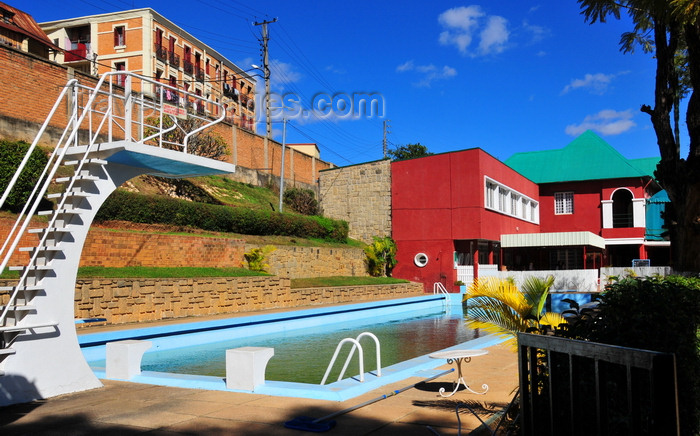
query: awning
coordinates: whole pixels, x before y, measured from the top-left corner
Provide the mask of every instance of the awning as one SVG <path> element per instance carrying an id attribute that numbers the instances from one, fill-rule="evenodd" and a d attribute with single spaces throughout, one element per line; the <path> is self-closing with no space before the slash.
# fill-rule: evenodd
<path id="1" fill-rule="evenodd" d="M 579 232 L 534 233 L 522 234 L 509 234 L 501 235 L 501 248 L 530 247 L 551 247 L 574 246 L 590 246 L 605 249 L 605 240 L 600 236 L 590 232 L 581 231 Z"/>

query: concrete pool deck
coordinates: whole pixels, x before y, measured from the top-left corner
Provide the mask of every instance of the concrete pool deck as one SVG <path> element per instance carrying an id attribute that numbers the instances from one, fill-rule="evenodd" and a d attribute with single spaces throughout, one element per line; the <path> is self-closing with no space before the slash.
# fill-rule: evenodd
<path id="1" fill-rule="evenodd" d="M 418 377 L 386 386 L 353 399 L 341 402 L 169 387 L 105 380 L 103 388 L 0 409 L 0 423 L 3 435 L 83 435 L 99 433 L 103 435 L 299 435 L 311 433 L 283 427 L 285 421 L 301 416 L 317 418 L 345 409 L 420 381 Z M 477 357 L 464 366 L 467 381 L 476 385 L 487 383 L 490 388 L 486 395 L 474 395 L 463 389 L 451 398 L 443 398 L 437 393 L 440 387 L 450 388 L 455 377 L 452 373 L 335 418 L 337 425 L 325 434 L 347 436 L 370 435 L 431 435 L 428 425 L 441 435 L 458 435 L 458 426 L 455 408 L 458 403 L 496 405 L 503 405 L 509 402 L 517 385 L 517 355 L 507 346 L 502 344 L 488 348 L 489 354 Z M 462 435 L 479 427 L 480 422 L 465 410 L 460 410 Z"/>

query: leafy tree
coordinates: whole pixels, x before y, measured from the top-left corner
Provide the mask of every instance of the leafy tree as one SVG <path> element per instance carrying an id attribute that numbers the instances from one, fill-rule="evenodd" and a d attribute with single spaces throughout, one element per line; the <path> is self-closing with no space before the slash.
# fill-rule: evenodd
<path id="1" fill-rule="evenodd" d="M 396 148 L 387 150 L 387 154 L 390 156 L 393 161 L 410 159 L 433 155 L 433 153 L 429 152 L 426 146 L 419 143 L 414 144 L 410 144 L 397 146 Z"/>
<path id="2" fill-rule="evenodd" d="M 22 210 L 48 161 L 47 155 L 40 148 L 35 148 L 32 153 L 17 181 L 2 207 L 16 213 Z M 0 142 L 0 197 L 4 192 L 31 145 L 23 141 L 12 142 L 4 140 Z"/>
<path id="3" fill-rule="evenodd" d="M 378 237 L 374 237 L 374 242 L 363 249 L 366 255 L 365 263 L 370 276 L 376 277 L 385 276 L 390 277 L 393 269 L 397 263 L 396 256 L 397 249 L 395 241 L 391 237 L 387 236 L 382 238 Z"/>
<path id="4" fill-rule="evenodd" d="M 541 333 L 564 322 L 564 318 L 558 313 L 543 311 L 551 287 L 554 282 L 554 277 L 550 276 L 545 279 L 530 277 L 523 283 L 521 292 L 511 279 L 501 279 L 492 277 L 476 280 L 468 289 L 464 299 L 467 305 L 467 323 L 470 328 L 479 328 L 502 337 L 510 338 L 506 341 L 515 347 L 518 332 Z"/>
<path id="5" fill-rule="evenodd" d="M 681 434 L 686 435 L 697 435 L 700 428 L 700 321 L 700 279 L 676 276 L 654 277 L 645 279 L 633 277 L 617 279 L 607 286 L 595 311 L 570 319 L 557 331 L 557 335 L 621 346 L 671 353 L 675 353 Z M 626 375 L 622 374 L 620 385 L 626 384 Z"/>
<path id="6" fill-rule="evenodd" d="M 215 159 L 219 159 L 229 154 L 228 146 L 222 136 L 212 131 L 203 130 L 189 137 L 187 145 L 188 153 L 210 158 Z M 197 118 L 191 117 L 184 119 L 177 119 L 171 116 L 163 116 L 163 130 L 166 130 L 177 124 L 176 128 L 163 135 L 163 147 L 171 149 L 181 151 L 186 135 L 191 132 L 199 128 L 204 124 L 203 120 Z M 150 136 L 158 132 L 159 119 L 157 118 L 149 118 L 147 122 L 151 127 L 146 128 L 146 136 Z M 155 146 L 156 139 L 151 140 Z"/>
<path id="7" fill-rule="evenodd" d="M 695 95 L 695 90 L 700 88 L 700 8 L 698 0 L 651 1 L 647 0 L 578 0 L 586 22 L 605 22 L 610 15 L 618 20 L 623 11 L 631 17 L 634 23 L 634 30 L 621 35 L 621 51 L 631 51 L 633 46 L 638 43 L 647 51 L 653 51 L 656 62 L 655 94 L 653 107 L 647 104 L 641 105 L 641 111 L 649 115 L 656 134 L 661 160 L 655 172 L 656 179 L 667 192 L 671 201 L 668 211 L 671 224 L 669 230 L 673 250 L 674 268 L 678 271 L 700 271 L 700 95 Z M 673 129 L 670 112 L 676 107 L 684 91 L 684 81 L 689 77 L 690 97 L 686 112 L 686 122 L 690 141 L 688 157 L 681 158 L 679 140 Z"/>
<path id="8" fill-rule="evenodd" d="M 320 215 L 319 203 L 315 197 L 314 191 L 310 189 L 298 188 L 290 188 L 285 190 L 283 198 L 285 204 L 289 206 L 297 212 L 306 215 Z"/>

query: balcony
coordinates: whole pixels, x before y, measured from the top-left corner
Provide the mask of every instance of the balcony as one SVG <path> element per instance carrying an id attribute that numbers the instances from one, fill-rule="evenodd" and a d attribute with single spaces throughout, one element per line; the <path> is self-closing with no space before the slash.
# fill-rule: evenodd
<path id="1" fill-rule="evenodd" d="M 193 75 L 194 66 L 193 65 L 190 61 L 186 60 L 184 60 L 183 63 L 183 67 L 184 73 L 189 75 Z"/>
<path id="2" fill-rule="evenodd" d="M 200 68 L 195 66 L 195 74 L 196 80 L 201 81 L 199 82 L 204 82 L 205 78 L 205 74 L 203 69 Z"/>
<path id="3" fill-rule="evenodd" d="M 157 59 L 164 62 L 167 62 L 168 58 L 168 54 L 167 49 L 160 44 L 155 44 L 154 50 Z"/>
<path id="4" fill-rule="evenodd" d="M 169 53 L 169 64 L 175 68 L 179 68 L 180 64 L 180 56 L 175 53 L 171 51 L 167 53 Z"/>
<path id="5" fill-rule="evenodd" d="M 89 54 L 88 46 L 83 43 L 72 43 L 77 48 L 69 50 L 65 50 L 64 55 L 64 62 L 77 62 L 86 61 Z"/>
<path id="6" fill-rule="evenodd" d="M 80 48 L 73 50 L 66 50 L 64 56 L 64 62 L 75 62 L 82 61 L 86 60 L 87 54 L 87 48 Z"/>
<path id="7" fill-rule="evenodd" d="M 234 101 L 236 102 L 238 101 L 238 97 L 237 90 L 233 87 L 227 83 L 223 83 L 223 95 L 226 97 L 230 98 Z"/>

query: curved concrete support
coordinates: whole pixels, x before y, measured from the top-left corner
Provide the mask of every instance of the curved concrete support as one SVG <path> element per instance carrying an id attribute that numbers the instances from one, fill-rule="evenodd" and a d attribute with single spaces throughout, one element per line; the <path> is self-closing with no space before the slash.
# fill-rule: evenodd
<path id="1" fill-rule="evenodd" d="M 20 325 L 37 326 L 48 325 L 52 326 L 32 328 L 25 334 L 18 336 L 12 347 L 16 352 L 2 361 L 4 374 L 0 378 L 0 406 L 18 403 L 101 387 L 102 385 L 84 359 L 78 343 L 74 320 L 74 298 L 77 272 L 84 243 L 96 213 L 110 194 L 119 186 L 138 175 L 147 174 L 175 177 L 228 173 L 235 171 L 235 166 L 222 162 L 140 144 L 126 142 L 101 145 L 89 157 L 107 161 L 107 165 L 94 165 L 91 175 L 100 179 L 82 183 L 83 191 L 91 194 L 79 200 L 80 214 L 73 215 L 66 227 L 63 238 L 57 245 L 62 250 L 49 264 L 49 269 L 39 283 L 43 290 L 30 301 L 34 309 L 25 316 Z M 85 152 L 85 147 L 74 147 L 68 154 L 80 158 Z"/>
<path id="2" fill-rule="evenodd" d="M 124 340 L 122 341 L 111 342 L 106 344 L 106 377 L 112 379 L 117 379 L 128 380 L 141 373 L 141 363 L 143 355 L 152 345 L 152 341 L 136 340 Z"/>
<path id="3" fill-rule="evenodd" d="M 274 348 L 258 347 L 241 347 L 239 348 L 226 350 L 226 387 L 229 389 L 236 389 L 250 391 L 254 391 L 256 387 L 265 384 L 265 372 L 267 364 L 274 354 Z"/>

